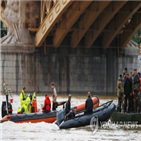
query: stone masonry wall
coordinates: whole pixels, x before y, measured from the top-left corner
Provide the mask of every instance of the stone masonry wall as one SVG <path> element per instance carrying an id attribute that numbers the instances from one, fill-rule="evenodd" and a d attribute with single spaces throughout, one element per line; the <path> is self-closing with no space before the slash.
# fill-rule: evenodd
<path id="1" fill-rule="evenodd" d="M 31 92 L 35 91 L 39 93 L 51 93 L 52 91 L 50 85 L 53 80 L 57 89 L 58 93 L 63 93 L 67 94 L 69 93 L 82 94 L 80 93 L 86 94 L 89 90 L 93 94 L 109 94 L 116 95 L 116 83 L 118 76 L 126 66 L 130 71 L 137 67 L 137 54 L 126 54 L 126 50 L 119 52 L 119 56 L 116 49 L 103 50 L 101 49 L 77 49 L 61 48 L 61 47 L 57 49 L 51 48 L 47 48 L 47 55 L 44 55 L 42 47 L 35 51 L 28 52 L 18 51 L 10 52 L 6 51 L 2 51 L 1 56 L 1 84 L 5 80 L 8 87 L 12 89 L 13 92 L 21 92 L 22 87 L 25 85 L 27 92 Z"/>

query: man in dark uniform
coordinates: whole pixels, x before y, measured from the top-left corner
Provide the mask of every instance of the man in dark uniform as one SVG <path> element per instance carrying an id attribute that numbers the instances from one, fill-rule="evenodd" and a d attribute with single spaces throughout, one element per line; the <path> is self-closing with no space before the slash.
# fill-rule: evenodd
<path id="1" fill-rule="evenodd" d="M 127 110 L 127 99 L 129 103 L 128 105 L 128 112 L 132 111 L 131 110 L 131 104 L 129 99 L 130 95 L 131 92 L 132 94 L 132 83 L 130 79 L 129 80 L 129 75 L 127 72 L 126 76 L 126 80 L 124 86 L 124 113 L 127 112 L 126 108 Z"/>
<path id="2" fill-rule="evenodd" d="M 134 106 L 133 103 L 134 99 L 133 92 L 133 86 L 134 82 L 133 81 L 133 76 L 131 71 L 130 74 L 130 78 L 129 78 L 132 83 L 132 93 L 130 93 L 130 97 L 129 97 L 131 108 L 131 112 L 135 111 L 134 110 Z"/>
<path id="3" fill-rule="evenodd" d="M 123 78 L 127 72 L 127 68 L 125 68 L 123 72 Z"/>
<path id="4" fill-rule="evenodd" d="M 85 114 L 89 114 L 93 112 L 93 102 L 91 98 L 91 94 L 92 93 L 88 92 L 88 97 L 85 103 Z"/>
<path id="5" fill-rule="evenodd" d="M 66 106 L 65 111 L 66 119 L 73 118 L 75 115 L 73 111 L 71 109 L 71 94 L 69 94 L 68 99 L 67 103 L 66 101 Z"/>
<path id="6" fill-rule="evenodd" d="M 126 79 L 127 69 L 127 68 L 125 68 L 123 74 L 123 87 Z"/>
<path id="7" fill-rule="evenodd" d="M 66 115 L 70 112 L 71 108 L 71 94 L 69 94 L 68 99 L 68 101 L 66 103 L 65 113 Z"/>
<path id="8" fill-rule="evenodd" d="M 140 103 L 140 82 L 139 77 L 137 73 L 137 69 L 134 69 L 134 87 L 133 85 L 134 92 L 133 90 L 134 97 L 134 101 L 135 99 L 134 104 L 134 108 L 135 112 L 140 111 L 140 105 L 139 107 Z"/>

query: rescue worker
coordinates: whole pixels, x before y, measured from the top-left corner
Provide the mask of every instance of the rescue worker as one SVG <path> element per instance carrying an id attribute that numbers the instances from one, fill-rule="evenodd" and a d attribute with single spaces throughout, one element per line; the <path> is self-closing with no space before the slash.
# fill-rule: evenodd
<path id="1" fill-rule="evenodd" d="M 32 103 L 35 98 L 36 100 L 36 92 L 34 92 L 32 98 Z"/>
<path id="2" fill-rule="evenodd" d="M 42 110 L 45 114 L 46 113 L 50 112 L 51 106 L 51 102 L 49 96 L 47 94 L 45 95 L 44 106 L 43 105 Z"/>
<path id="3" fill-rule="evenodd" d="M 54 85 L 54 82 L 52 82 L 51 85 L 51 87 L 53 91 L 53 101 L 52 99 L 53 103 L 52 110 L 56 110 L 58 104 L 56 100 L 57 100 L 57 93 L 56 89 Z"/>
<path id="4" fill-rule="evenodd" d="M 123 72 L 123 78 L 127 72 L 127 68 L 125 68 Z"/>
<path id="5" fill-rule="evenodd" d="M 134 108 L 135 112 L 140 111 L 140 105 L 139 107 L 140 103 L 140 81 L 139 77 L 137 73 L 137 69 L 134 69 L 134 87 L 133 85 L 134 92 L 133 90 L 134 98 Z"/>
<path id="6" fill-rule="evenodd" d="M 123 83 L 122 76 L 121 73 L 117 81 L 117 90 L 118 104 L 117 111 L 120 112 L 123 110 L 123 95 L 124 97 L 123 90 Z"/>
<path id="7" fill-rule="evenodd" d="M 28 94 L 26 98 L 26 101 L 25 99 L 21 107 L 18 108 L 18 112 L 16 113 L 20 114 L 24 114 L 23 113 L 27 114 L 31 112 L 32 99 L 32 95 L 30 94 Z"/>
<path id="8" fill-rule="evenodd" d="M 34 92 L 32 98 L 31 113 L 37 113 L 38 112 L 37 105 L 36 96 L 36 92 Z"/>
<path id="9" fill-rule="evenodd" d="M 70 112 L 71 108 L 71 94 L 69 94 L 68 99 L 68 101 L 66 103 L 65 113 L 66 115 Z"/>
<path id="10" fill-rule="evenodd" d="M 126 80 L 124 86 L 124 113 L 127 112 L 127 99 L 129 103 L 128 106 L 128 112 L 132 111 L 131 110 L 131 104 L 129 100 L 130 94 L 131 92 L 132 94 L 132 83 L 129 78 L 129 74 L 127 72 L 126 76 Z"/>
<path id="11" fill-rule="evenodd" d="M 26 97 L 25 92 L 26 90 L 24 86 L 20 95 L 21 107 L 23 107 L 21 106 L 25 103 Z"/>
<path id="12" fill-rule="evenodd" d="M 18 114 L 23 114 L 25 111 L 25 107 L 26 109 L 25 104 L 23 104 L 22 107 L 19 107 L 17 113 Z"/>
<path id="13" fill-rule="evenodd" d="M 83 113 L 88 114 L 89 114 L 93 112 L 93 102 L 91 98 L 91 94 L 92 93 L 88 92 L 88 97 L 85 103 L 85 112 Z"/>
<path id="14" fill-rule="evenodd" d="M 71 94 L 69 94 L 68 99 L 68 101 L 66 103 L 65 113 L 66 119 L 69 119 L 74 117 L 75 115 L 73 111 L 71 109 Z"/>
<path id="15" fill-rule="evenodd" d="M 31 108 L 32 102 L 32 95 L 30 94 L 28 94 L 26 100 L 25 99 L 25 104 L 24 109 L 25 107 L 25 112 L 23 112 L 27 114 L 30 113 L 31 109 L 30 111 Z"/>

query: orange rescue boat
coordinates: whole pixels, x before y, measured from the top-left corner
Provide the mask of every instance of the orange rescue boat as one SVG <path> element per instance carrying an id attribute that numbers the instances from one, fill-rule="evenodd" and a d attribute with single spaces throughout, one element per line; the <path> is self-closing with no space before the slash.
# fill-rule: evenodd
<path id="1" fill-rule="evenodd" d="M 35 123 L 40 122 L 44 122 L 53 123 L 56 119 L 56 117 L 57 111 L 52 111 L 48 113 L 43 113 L 41 112 L 37 113 L 21 114 L 10 114 L 3 117 L 0 121 L 1 123 L 7 121 L 12 121 L 16 123 L 21 123 L 28 122 Z M 75 113 L 77 114 L 85 111 L 85 102 L 83 103 L 78 105 L 72 108 Z M 93 108 L 95 108 L 99 106 L 99 98 L 96 96 L 92 98 L 93 102 Z M 57 104 L 60 105 L 62 104 Z"/>

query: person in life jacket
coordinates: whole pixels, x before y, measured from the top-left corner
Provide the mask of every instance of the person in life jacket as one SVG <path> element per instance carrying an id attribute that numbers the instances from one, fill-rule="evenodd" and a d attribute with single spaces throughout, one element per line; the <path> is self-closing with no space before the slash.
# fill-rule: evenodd
<path id="1" fill-rule="evenodd" d="M 44 106 L 42 107 L 42 111 L 46 113 L 50 112 L 51 106 L 51 102 L 49 96 L 47 94 L 45 95 Z"/>
<path id="2" fill-rule="evenodd" d="M 25 111 L 25 107 L 26 109 L 25 104 L 23 104 L 22 107 L 19 107 L 17 113 L 18 114 L 23 114 Z"/>
<path id="3" fill-rule="evenodd" d="M 32 98 L 31 113 L 37 113 L 38 112 L 37 105 L 36 96 L 36 92 L 34 92 Z"/>
<path id="4" fill-rule="evenodd" d="M 25 92 L 26 90 L 24 86 L 20 95 L 21 108 L 22 106 L 25 102 L 26 98 Z"/>
<path id="5" fill-rule="evenodd" d="M 32 103 L 35 98 L 36 100 L 36 92 L 34 92 L 32 98 Z"/>
<path id="6" fill-rule="evenodd" d="M 32 99 L 32 95 L 30 94 L 28 94 L 25 101 L 24 102 L 21 107 L 18 108 L 18 110 L 17 114 L 21 114 L 26 113 L 27 114 L 31 112 Z"/>
<path id="7" fill-rule="evenodd" d="M 25 102 L 25 111 L 26 115 L 28 113 L 30 113 L 30 111 L 32 103 L 32 95 L 30 94 L 28 94 Z"/>

